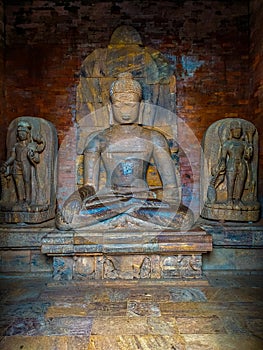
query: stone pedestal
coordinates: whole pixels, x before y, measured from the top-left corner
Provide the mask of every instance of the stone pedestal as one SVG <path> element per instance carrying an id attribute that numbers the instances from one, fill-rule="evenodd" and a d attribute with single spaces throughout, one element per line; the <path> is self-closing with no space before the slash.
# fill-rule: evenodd
<path id="1" fill-rule="evenodd" d="M 51 232 L 43 238 L 41 252 L 53 257 L 53 276 L 55 280 L 86 279 L 104 280 L 121 279 L 157 279 L 202 278 L 202 254 L 212 250 L 212 241 L 211 236 L 201 229 L 196 229 L 185 232 L 177 232 L 171 231 L 161 232 L 123 232 L 125 231 L 109 232 L 67 231 L 64 232 L 58 231 Z"/>
<path id="2" fill-rule="evenodd" d="M 41 243 L 43 238 L 54 230 L 54 222 L 50 221 L 43 224 L 33 225 L 16 225 L 12 224 L 0 225 L 0 273 L 9 276 L 32 277 L 47 276 L 51 276 L 52 270 L 52 258 L 49 257 L 41 253 Z"/>
<path id="3" fill-rule="evenodd" d="M 249 223 L 219 222 L 202 219 L 198 224 L 208 233 L 212 235 L 213 243 L 213 251 L 204 257 L 203 262 L 203 268 L 204 272 L 213 271 L 227 273 L 233 272 L 257 274 L 262 274 L 263 260 L 263 219 L 256 223 Z"/>

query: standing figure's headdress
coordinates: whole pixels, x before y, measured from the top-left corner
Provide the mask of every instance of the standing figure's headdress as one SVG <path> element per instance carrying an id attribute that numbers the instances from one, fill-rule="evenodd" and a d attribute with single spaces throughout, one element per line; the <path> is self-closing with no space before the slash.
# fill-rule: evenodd
<path id="1" fill-rule="evenodd" d="M 31 127 L 30 123 L 29 123 L 26 121 L 20 121 L 17 126 L 17 131 L 24 131 L 28 133 L 30 133 L 31 129 Z"/>

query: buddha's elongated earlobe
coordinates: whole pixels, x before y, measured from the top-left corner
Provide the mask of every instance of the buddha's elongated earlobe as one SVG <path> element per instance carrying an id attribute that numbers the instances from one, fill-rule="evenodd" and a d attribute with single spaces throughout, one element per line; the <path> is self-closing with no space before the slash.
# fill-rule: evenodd
<path id="1" fill-rule="evenodd" d="M 144 105 L 144 101 L 141 101 L 140 103 L 139 112 L 138 123 L 139 125 L 143 125 L 143 121 Z"/>
<path id="2" fill-rule="evenodd" d="M 109 104 L 106 106 L 108 107 L 109 117 L 109 125 L 112 126 L 114 124 L 113 119 L 113 113 L 112 106 L 113 105 Z"/>

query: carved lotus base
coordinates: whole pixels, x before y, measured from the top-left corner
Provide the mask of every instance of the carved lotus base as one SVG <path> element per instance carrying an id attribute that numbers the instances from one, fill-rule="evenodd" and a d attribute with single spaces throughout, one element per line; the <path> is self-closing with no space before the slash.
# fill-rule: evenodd
<path id="1" fill-rule="evenodd" d="M 254 222 L 258 221 L 260 216 L 260 212 L 259 203 L 255 202 L 255 203 L 248 205 L 236 206 L 225 203 L 205 204 L 201 214 L 203 218 L 214 220 L 232 221 L 245 222 Z"/>
<path id="2" fill-rule="evenodd" d="M 74 279 L 78 280 L 87 279 L 104 280 L 127 279 L 182 279 L 202 278 L 202 254 L 212 250 L 212 240 L 211 236 L 201 229 L 184 232 L 175 232 L 169 231 L 160 233 L 152 232 L 131 232 L 124 231 L 114 232 L 75 232 L 71 231 L 63 232 L 59 231 L 50 233 L 42 240 L 42 252 L 53 257 L 53 277 L 57 280 L 64 280 Z"/>

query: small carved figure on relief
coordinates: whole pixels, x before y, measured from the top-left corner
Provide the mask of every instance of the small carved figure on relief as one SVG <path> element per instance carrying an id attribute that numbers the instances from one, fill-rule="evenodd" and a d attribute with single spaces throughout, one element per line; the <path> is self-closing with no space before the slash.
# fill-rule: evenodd
<path id="1" fill-rule="evenodd" d="M 151 261 L 150 257 L 145 257 L 143 260 L 143 261 L 140 267 L 139 277 L 143 279 L 144 278 L 151 278 Z"/>
<path id="2" fill-rule="evenodd" d="M 98 132 L 88 139 L 84 152 L 84 185 L 67 200 L 57 218 L 57 224 L 59 228 L 64 229 L 85 227 L 102 222 L 114 223 L 117 217 L 116 227 L 120 227 L 121 218 L 125 215 L 126 223 L 132 222 L 139 226 L 144 222 L 153 224 L 159 227 L 171 227 L 175 229 L 189 229 L 193 222 L 192 212 L 181 203 L 180 199 L 176 169 L 165 136 L 154 128 L 144 127 L 139 124 L 140 106 L 142 95 L 141 85 L 132 77 L 131 73 L 121 73 L 118 78 L 111 86 L 110 93 L 112 105 L 112 111 L 114 122 L 109 128 Z M 155 164 L 162 182 L 162 199 L 157 198 L 157 193 L 149 188 L 146 178 L 147 169 L 152 160 Z M 100 172 L 102 165 L 105 170 L 106 176 L 106 185 L 100 189 Z"/>
<path id="3" fill-rule="evenodd" d="M 17 204 L 25 208 L 28 206 L 36 203 L 38 198 L 39 184 L 38 171 L 37 166 L 40 161 L 40 154 L 45 148 L 46 143 L 40 134 L 33 138 L 31 132 L 31 124 L 25 121 L 19 121 L 17 128 L 17 141 L 12 150 L 10 157 L 2 164 L 1 171 L 5 178 L 12 176 L 15 184 Z"/>
<path id="4" fill-rule="evenodd" d="M 56 143 L 56 134 L 53 126 L 51 127 L 49 123 L 39 118 L 27 117 L 16 118 L 10 125 L 7 139 L 8 157 L 1 167 L 1 182 L 0 221 L 9 222 L 39 222 L 44 221 L 51 216 L 49 209 L 50 200 L 46 197 L 52 192 L 52 202 L 55 203 L 55 191 L 51 191 L 47 186 L 55 186 L 42 181 L 49 178 L 49 176 L 55 172 L 55 164 L 52 160 L 52 169 L 48 169 L 48 174 L 43 169 L 50 164 L 45 164 L 45 159 L 50 156 L 50 150 Z M 43 134 L 41 126 L 44 132 L 48 128 L 52 128 L 53 136 L 48 136 Z M 50 137 L 50 145 L 47 146 L 46 137 Z M 55 157 L 55 152 L 52 148 L 52 157 Z M 54 214 L 55 204 L 53 207 L 53 212 L 52 217 Z M 43 187 L 45 187 L 46 195 L 43 191 Z"/>
<path id="5" fill-rule="evenodd" d="M 215 161 L 213 152 L 215 148 L 208 152 L 208 144 L 210 140 L 210 132 L 204 144 L 204 158 L 207 164 L 211 164 L 211 178 L 207 188 L 207 196 L 202 213 L 202 216 L 206 218 L 239 221 L 257 221 L 259 213 L 259 204 L 256 199 L 257 169 L 257 134 L 254 125 L 241 119 L 227 119 L 224 121 L 218 121 L 214 131 L 217 130 L 218 136 L 218 147 L 219 151 L 217 164 Z"/>

